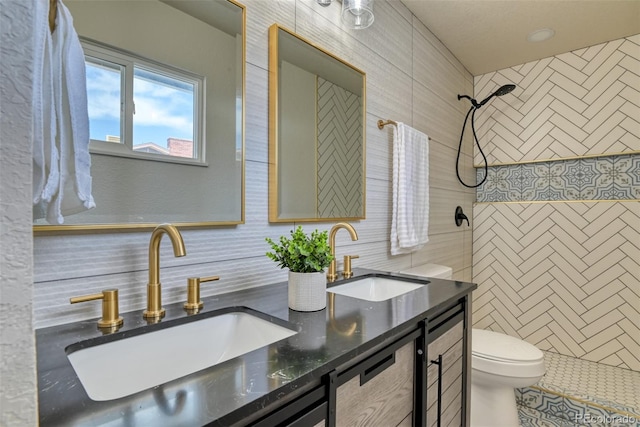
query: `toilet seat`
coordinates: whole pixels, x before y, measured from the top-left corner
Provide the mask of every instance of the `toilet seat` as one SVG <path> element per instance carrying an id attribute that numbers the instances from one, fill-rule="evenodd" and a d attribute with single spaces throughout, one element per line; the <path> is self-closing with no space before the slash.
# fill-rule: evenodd
<path id="1" fill-rule="evenodd" d="M 472 329 L 472 369 L 495 375 L 518 377 L 531 377 L 542 376 L 545 372 L 543 352 L 533 345 L 517 338 L 496 332 L 478 329 Z"/>

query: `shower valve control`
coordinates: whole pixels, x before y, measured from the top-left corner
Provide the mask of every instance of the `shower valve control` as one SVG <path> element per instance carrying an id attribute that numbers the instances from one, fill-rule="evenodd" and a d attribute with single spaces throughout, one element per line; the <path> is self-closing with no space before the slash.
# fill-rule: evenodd
<path id="1" fill-rule="evenodd" d="M 466 221 L 468 226 L 470 226 L 470 223 L 468 217 L 464 214 L 461 206 L 457 206 L 455 211 L 455 215 L 454 216 L 455 222 L 458 227 L 462 225 L 463 221 Z"/>

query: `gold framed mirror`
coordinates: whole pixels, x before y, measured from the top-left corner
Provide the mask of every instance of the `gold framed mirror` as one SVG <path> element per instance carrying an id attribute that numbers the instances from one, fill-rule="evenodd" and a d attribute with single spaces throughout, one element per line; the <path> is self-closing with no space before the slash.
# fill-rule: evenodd
<path id="1" fill-rule="evenodd" d="M 66 0 L 65 4 L 73 16 L 75 28 L 81 40 L 87 67 L 87 87 L 91 135 L 91 171 L 96 208 L 64 217 L 63 225 L 49 225 L 42 209 L 34 205 L 34 232 L 150 229 L 163 222 L 170 222 L 181 227 L 208 227 L 244 223 L 244 202 L 245 20 L 245 6 L 233 0 L 153 0 L 134 2 L 107 0 Z M 112 75 L 119 79 L 110 85 L 118 89 L 133 86 L 129 100 L 124 93 L 115 103 L 107 104 L 105 92 L 93 92 L 95 86 L 106 87 L 105 79 L 92 81 L 92 67 L 100 72 L 116 70 Z M 187 102 L 167 94 L 170 90 L 190 95 Z M 185 119 L 180 115 L 185 111 L 191 116 Z M 124 79 L 133 74 L 131 82 Z"/>
<path id="2" fill-rule="evenodd" d="M 269 222 L 293 222 L 346 221 L 361 220 L 365 218 L 366 175 L 365 170 L 366 102 L 366 76 L 364 72 L 320 47 L 276 23 L 269 29 Z"/>

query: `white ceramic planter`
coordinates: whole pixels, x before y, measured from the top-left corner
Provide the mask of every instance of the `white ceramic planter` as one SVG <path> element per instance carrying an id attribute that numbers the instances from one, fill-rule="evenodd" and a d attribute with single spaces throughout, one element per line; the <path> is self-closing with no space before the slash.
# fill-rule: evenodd
<path id="1" fill-rule="evenodd" d="M 289 272 L 288 289 L 288 304 L 290 309 L 298 311 L 317 311 L 326 308 L 326 277 L 325 272 L 305 273 Z"/>

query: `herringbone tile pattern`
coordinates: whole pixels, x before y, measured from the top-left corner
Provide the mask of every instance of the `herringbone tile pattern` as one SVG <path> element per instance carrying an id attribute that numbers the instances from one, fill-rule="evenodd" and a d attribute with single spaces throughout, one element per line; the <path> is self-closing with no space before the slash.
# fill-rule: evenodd
<path id="1" fill-rule="evenodd" d="M 474 77 L 475 99 L 482 99 L 507 82 L 518 86 L 511 94 L 496 98 L 476 113 L 476 130 L 489 164 L 505 163 L 640 151 L 640 35 L 629 37 Z M 476 148 L 474 163 L 484 164 Z"/>
<path id="2" fill-rule="evenodd" d="M 503 332 L 520 337 L 544 350 L 640 371 L 640 201 L 619 202 L 577 202 L 478 204 L 474 206 L 473 277 L 480 287 L 474 292 L 474 326 Z"/>
<path id="3" fill-rule="evenodd" d="M 317 158 L 318 176 L 318 216 L 325 218 L 336 218 L 359 217 L 363 215 L 363 203 L 361 187 L 363 180 L 362 151 L 364 147 L 361 143 L 363 130 L 362 117 L 362 98 L 328 81 L 318 77 L 318 154 Z"/>

